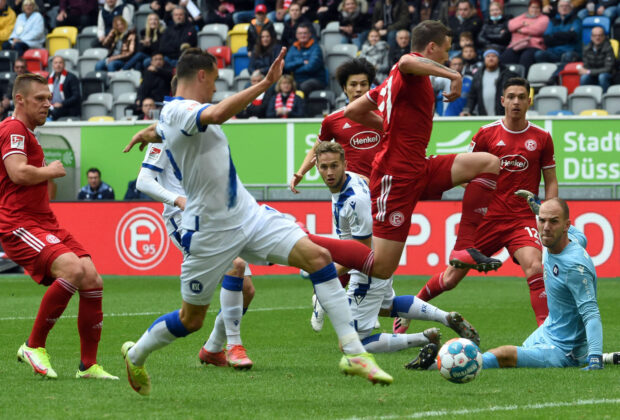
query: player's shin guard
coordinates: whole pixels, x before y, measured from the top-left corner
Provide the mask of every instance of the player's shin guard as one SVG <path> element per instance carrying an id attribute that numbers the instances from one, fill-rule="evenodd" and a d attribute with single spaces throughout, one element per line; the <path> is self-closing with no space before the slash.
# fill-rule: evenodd
<path id="1" fill-rule="evenodd" d="M 80 297 L 78 317 L 77 321 L 81 347 L 81 361 L 83 365 L 83 371 L 96 363 L 98 346 L 101 336 L 103 321 L 102 302 L 103 288 L 95 288 L 97 289 L 79 290 Z"/>
<path id="2" fill-rule="evenodd" d="M 346 267 L 360 271 L 368 275 L 372 275 L 372 270 L 374 263 L 374 252 L 369 248 L 360 242 L 353 240 L 343 240 L 324 237 L 312 234 L 308 234 L 309 238 L 315 243 L 329 250 L 334 261 Z"/>
<path id="3" fill-rule="evenodd" d="M 395 297 L 393 301 L 391 316 L 409 319 L 435 321 L 446 325 L 447 323 L 446 319 L 448 314 L 444 311 L 416 297 L 409 295 Z"/>
<path id="4" fill-rule="evenodd" d="M 444 272 L 440 272 L 433 275 L 424 286 L 420 290 L 416 296 L 417 298 L 427 302 L 444 292 L 444 285 L 443 280 Z"/>
<path id="5" fill-rule="evenodd" d="M 77 291 L 77 288 L 62 278 L 57 278 L 49 287 L 43 297 L 39 309 L 34 325 L 28 340 L 28 346 L 32 348 L 45 348 L 46 339 L 51 329 L 64 311 L 74 293 Z"/>
<path id="6" fill-rule="evenodd" d="M 364 353 L 365 351 L 354 328 L 350 308 L 344 290 L 340 284 L 334 264 L 331 263 L 323 268 L 310 274 L 310 278 L 313 284 L 317 298 L 327 313 L 338 337 L 344 353 L 349 354 L 355 354 Z"/>
<path id="7" fill-rule="evenodd" d="M 538 273 L 528 278 L 527 281 L 530 291 L 530 296 L 531 304 L 535 314 L 537 323 L 540 327 L 548 315 L 547 298 L 544 286 L 543 273 Z"/>
<path id="8" fill-rule="evenodd" d="M 243 296 L 242 292 L 243 282 L 243 278 L 225 275 L 223 279 L 220 293 L 221 313 L 225 326 L 227 342 L 228 345 L 242 345 L 240 332 L 241 320 L 243 313 Z"/>
<path id="9" fill-rule="evenodd" d="M 148 355 L 154 351 L 164 347 L 178 338 L 185 337 L 190 333 L 183 324 L 180 319 L 178 310 L 162 316 L 156 320 L 142 336 L 134 346 L 129 350 L 128 355 L 132 363 L 137 366 L 143 366 Z"/>
<path id="10" fill-rule="evenodd" d="M 493 193 L 496 188 L 497 174 L 489 173 L 481 173 L 469 183 L 465 191 L 462 203 L 462 214 L 459 226 L 459 231 L 454 249 L 459 250 L 474 247 L 475 237 L 475 232 L 481 220 L 486 213 L 488 205 L 493 197 Z"/>
<path id="11" fill-rule="evenodd" d="M 411 334 L 396 334 L 378 333 L 363 339 L 362 342 L 366 351 L 371 353 L 394 352 L 406 349 L 412 347 L 416 347 L 424 345 L 429 342 L 423 333 Z"/>

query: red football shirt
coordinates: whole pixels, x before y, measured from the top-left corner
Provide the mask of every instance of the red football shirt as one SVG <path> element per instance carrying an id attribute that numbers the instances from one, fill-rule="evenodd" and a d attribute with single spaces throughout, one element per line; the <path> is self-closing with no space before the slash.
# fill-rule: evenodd
<path id="1" fill-rule="evenodd" d="M 521 188 L 537 194 L 541 180 L 541 170 L 555 167 L 553 140 L 549 133 L 541 128 L 529 122 L 527 128 L 518 132 L 508 130 L 504 125 L 502 119 L 480 128 L 472 140 L 471 149 L 476 152 L 482 151 L 490 153 L 500 158 L 500 172 L 497 182 L 497 188 L 493 198 L 488 207 L 486 217 L 510 218 L 533 215 L 525 200 L 513 194 Z"/>
<path id="2" fill-rule="evenodd" d="M 375 166 L 384 172 L 394 176 L 401 177 L 418 174 L 425 170 L 425 165 L 418 164 L 425 161 L 426 149 L 430 139 L 435 102 L 434 93 L 429 77 L 402 73 L 395 64 L 388 77 L 381 85 L 368 92 L 367 97 L 376 104 L 383 117 L 384 139 L 385 144 L 375 160 Z M 412 53 L 411 55 L 420 56 L 420 54 Z"/>
<path id="3" fill-rule="evenodd" d="M 345 158 L 348 163 L 347 170 L 370 178 L 372 163 L 376 154 L 380 151 L 383 144 L 382 139 L 382 133 L 362 125 L 344 117 L 344 107 L 325 117 L 322 123 L 318 137 L 319 141 L 331 141 L 332 139 L 343 147 L 345 151 Z"/>
<path id="4" fill-rule="evenodd" d="M 39 226 L 53 224 L 57 224 L 49 205 L 47 181 L 31 186 L 18 185 L 12 182 L 5 168 L 4 161 L 9 155 L 20 154 L 27 156 L 27 164 L 38 167 L 43 167 L 45 163 L 43 151 L 33 132 L 28 129 L 21 121 L 11 118 L 7 118 L 0 125 L 0 153 L 2 160 L 0 167 L 0 233 L 11 232 L 17 227 L 34 223 Z"/>

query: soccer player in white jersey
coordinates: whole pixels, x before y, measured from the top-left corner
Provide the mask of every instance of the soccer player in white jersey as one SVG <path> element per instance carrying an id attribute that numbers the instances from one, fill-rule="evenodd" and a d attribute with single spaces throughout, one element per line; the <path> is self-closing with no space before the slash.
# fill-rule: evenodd
<path id="1" fill-rule="evenodd" d="M 366 350 L 373 353 L 398 351 L 406 348 L 419 346 L 432 342 L 438 345 L 440 336 L 438 328 L 429 328 L 422 333 L 412 334 L 388 334 L 382 333 L 372 334 L 378 316 L 395 317 L 439 322 L 455 330 L 459 335 L 473 340 L 479 344 L 479 336 L 475 329 L 457 312 L 446 312 L 413 296 L 396 296 L 392 287 L 392 278 L 380 279 L 368 276 L 356 270 L 351 270 L 348 291 L 348 296 L 355 327 Z M 347 164 L 343 147 L 335 142 L 321 142 L 316 148 L 316 164 L 321 177 L 332 194 L 332 214 L 337 233 L 341 239 L 354 239 L 371 248 L 372 232 L 372 223 L 371 200 L 367 181 L 355 173 L 346 171 Z M 338 265 L 338 271 L 342 274 L 349 270 Z"/>
<path id="2" fill-rule="evenodd" d="M 294 266 L 309 272 L 317 297 L 328 314 L 338 336 L 340 345 L 344 353 L 339 366 L 343 373 L 365 377 L 374 383 L 390 384 L 394 379 L 378 367 L 372 355 L 366 352 L 355 331 L 349 307 L 329 252 L 310 241 L 301 228 L 277 211 L 267 206 L 259 206 L 241 183 L 236 173 L 227 139 L 219 126 L 240 111 L 275 82 L 282 73 L 287 48 L 283 48 L 264 80 L 216 104 L 211 104 L 218 72 L 215 59 L 212 55 L 199 49 L 187 49 L 180 58 L 177 67 L 177 97 L 164 105 L 155 132 L 151 129 L 138 133 L 128 145 L 129 150 L 135 143 L 164 142 L 172 167 L 176 170 L 187 195 L 187 202 L 182 221 L 182 244 L 187 256 L 183 260 L 181 277 L 182 309 L 159 317 L 136 343 L 126 342 L 122 347 L 130 384 L 139 394 L 148 395 L 151 389 L 150 379 L 144 365 L 149 354 L 180 338 L 200 329 L 215 288 L 233 258 L 239 256 L 250 262 L 266 260 L 275 263 Z"/>
<path id="3" fill-rule="evenodd" d="M 246 311 L 254 295 L 254 289 L 251 279 L 251 272 L 245 261 L 237 257 L 233 262 L 233 267 L 224 275 L 220 292 L 221 311 L 217 315 L 214 328 L 209 338 L 198 354 L 201 363 L 219 366 L 229 366 L 239 369 L 249 369 L 254 365 L 247 355 L 241 340 L 241 318 Z M 137 179 L 137 188 L 144 193 L 164 204 L 163 216 L 169 237 L 174 245 L 183 252 L 180 229 L 183 211 L 186 203 L 186 194 L 172 166 L 162 143 L 150 144 Z"/>

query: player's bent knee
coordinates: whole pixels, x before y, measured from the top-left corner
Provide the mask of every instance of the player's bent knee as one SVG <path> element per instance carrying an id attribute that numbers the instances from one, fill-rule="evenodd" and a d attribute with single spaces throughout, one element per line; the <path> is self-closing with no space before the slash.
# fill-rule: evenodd
<path id="1" fill-rule="evenodd" d="M 246 263 L 243 259 L 239 258 L 236 258 L 233 262 L 233 267 L 231 271 L 235 272 L 232 274 L 236 277 L 244 277 Z"/>
<path id="2" fill-rule="evenodd" d="M 483 170 L 485 172 L 499 174 L 500 170 L 500 159 L 496 156 L 489 153 L 485 153 L 485 166 Z"/>
<path id="3" fill-rule="evenodd" d="M 321 269 L 332 262 L 331 255 L 328 250 L 320 246 L 316 245 L 306 254 L 307 261 L 310 266 L 311 270 L 308 272 L 313 272 Z"/>

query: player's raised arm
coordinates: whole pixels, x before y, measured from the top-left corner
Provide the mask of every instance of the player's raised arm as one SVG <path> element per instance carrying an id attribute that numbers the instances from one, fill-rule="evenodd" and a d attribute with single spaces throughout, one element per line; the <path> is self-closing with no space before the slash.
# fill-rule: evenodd
<path id="1" fill-rule="evenodd" d="M 399 70 L 404 73 L 417 75 L 420 76 L 435 76 L 447 78 L 451 81 L 449 93 L 443 92 L 444 99 L 450 102 L 458 99 L 461 95 L 462 81 L 462 77 L 460 73 L 433 60 L 428 58 L 412 55 L 404 55 L 399 62 Z"/>
<path id="2" fill-rule="evenodd" d="M 318 139 L 313 146 L 308 152 L 301 165 L 297 172 L 293 174 L 289 184 L 290 189 L 293 193 L 297 194 L 300 192 L 295 188 L 303 178 L 306 173 L 315 165 L 315 155 L 316 147 L 320 142 Z"/>
<path id="3" fill-rule="evenodd" d="M 157 143 L 161 142 L 161 137 L 157 134 L 156 129 L 156 123 L 154 123 L 149 126 L 141 130 L 135 134 L 129 144 L 124 148 L 123 152 L 126 153 L 130 151 L 136 144 L 139 144 L 139 150 L 143 151 L 146 146 L 150 143 Z"/>
<path id="4" fill-rule="evenodd" d="M 383 119 L 378 114 L 374 112 L 377 108 L 377 104 L 368 98 L 368 93 L 351 102 L 346 108 L 344 112 L 344 116 L 356 122 L 364 125 L 370 128 L 381 131 L 383 130 Z"/>
<path id="5" fill-rule="evenodd" d="M 244 109 L 255 99 L 279 79 L 282 74 L 284 63 L 284 58 L 288 49 L 283 47 L 278 56 L 271 66 L 268 73 L 262 81 L 243 90 L 223 100 L 217 104 L 209 106 L 202 111 L 200 115 L 200 121 L 202 126 L 206 126 L 209 124 L 222 124 Z"/>

